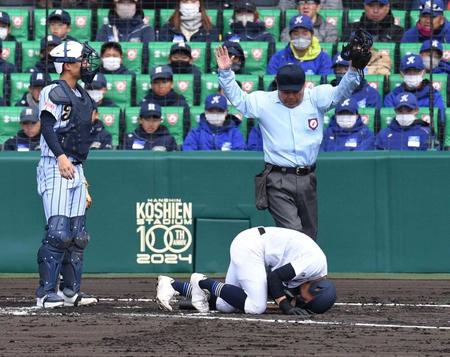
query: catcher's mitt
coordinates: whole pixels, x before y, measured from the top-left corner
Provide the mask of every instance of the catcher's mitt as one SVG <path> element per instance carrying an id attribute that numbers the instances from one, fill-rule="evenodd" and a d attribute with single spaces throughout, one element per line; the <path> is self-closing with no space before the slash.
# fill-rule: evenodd
<path id="1" fill-rule="evenodd" d="M 353 67 L 357 68 L 361 75 L 363 75 L 363 70 L 370 60 L 371 56 L 371 52 L 370 50 L 373 44 L 373 39 L 371 34 L 361 29 L 359 29 L 352 33 L 349 40 L 349 43 L 342 48 L 341 57 L 345 60 L 351 60 Z"/>

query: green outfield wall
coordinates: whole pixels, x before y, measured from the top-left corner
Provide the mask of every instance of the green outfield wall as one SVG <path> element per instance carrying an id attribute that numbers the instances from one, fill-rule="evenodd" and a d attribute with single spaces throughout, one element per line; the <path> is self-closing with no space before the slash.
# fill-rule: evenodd
<path id="1" fill-rule="evenodd" d="M 125 152 L 92 152 L 85 168 L 94 202 L 88 213 L 88 227 L 92 237 L 85 256 L 85 271 L 95 273 L 166 273 L 199 271 L 220 273 L 226 271 L 229 257 L 229 245 L 234 236 L 243 229 L 258 225 L 274 225 L 268 211 L 257 211 L 254 207 L 253 176 L 263 168 L 262 153 L 216 152 L 181 153 Z M 321 154 L 317 166 L 319 205 L 319 243 L 327 254 L 330 272 L 371 272 L 376 273 L 407 272 L 450 272 L 450 152 L 402 153 L 370 152 Z M 17 273 L 36 272 L 36 253 L 43 235 L 44 219 L 42 204 L 36 190 L 36 167 L 39 157 L 34 153 L 2 153 L 0 157 L 1 174 L 0 179 L 0 273 Z"/>

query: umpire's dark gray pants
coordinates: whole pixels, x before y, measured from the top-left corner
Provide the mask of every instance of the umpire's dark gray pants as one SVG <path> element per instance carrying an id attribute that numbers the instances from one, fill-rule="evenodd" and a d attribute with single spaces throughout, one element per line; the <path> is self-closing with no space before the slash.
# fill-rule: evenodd
<path id="1" fill-rule="evenodd" d="M 271 171 L 267 178 L 267 191 L 269 206 L 269 210 L 278 227 L 288 228 L 302 232 L 315 240 L 317 236 L 318 219 L 317 206 L 317 184 L 316 177 L 314 172 L 304 175 L 297 175 L 293 173 L 277 172 Z"/>

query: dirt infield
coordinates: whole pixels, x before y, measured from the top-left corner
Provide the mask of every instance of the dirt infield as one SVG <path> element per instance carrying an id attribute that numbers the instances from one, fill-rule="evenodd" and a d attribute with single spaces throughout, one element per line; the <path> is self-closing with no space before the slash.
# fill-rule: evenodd
<path id="1" fill-rule="evenodd" d="M 98 305 L 91 307 L 40 310 L 32 307 L 34 303 L 32 299 L 37 279 L 20 279 L 0 278 L 0 356 L 48 355 L 53 356 L 220 356 L 365 356 L 369 355 L 386 356 L 450 356 L 450 280 L 370 280 L 346 279 L 336 280 L 339 302 L 329 313 L 304 320 L 279 315 L 274 309 L 269 309 L 268 313 L 260 316 L 236 314 L 201 314 L 185 310 L 166 313 L 159 311 L 154 301 L 156 280 L 145 278 L 117 278 L 111 279 L 89 278 L 84 281 L 82 290 L 96 295 L 100 300 Z"/>

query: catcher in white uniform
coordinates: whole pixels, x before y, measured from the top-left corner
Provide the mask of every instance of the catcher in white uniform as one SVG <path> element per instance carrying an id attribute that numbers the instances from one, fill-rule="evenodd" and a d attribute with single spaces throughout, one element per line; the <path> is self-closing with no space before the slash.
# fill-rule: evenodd
<path id="1" fill-rule="evenodd" d="M 231 261 L 226 276 L 225 283 L 209 279 L 205 275 L 197 273 L 192 274 L 190 282 L 180 282 L 166 276 L 158 276 L 157 299 L 160 308 L 167 311 L 173 311 L 170 303 L 172 298 L 179 294 L 191 299 L 192 305 L 201 312 L 208 312 L 211 307 L 223 312 L 242 312 L 250 314 L 261 314 L 266 311 L 268 294 L 274 299 L 283 313 L 291 315 L 308 315 L 308 313 L 324 313 L 332 307 L 336 300 L 336 290 L 334 284 L 326 279 L 327 271 L 327 264 L 326 257 L 320 247 L 308 236 L 300 232 L 290 229 L 275 227 L 258 227 L 245 230 L 236 236 L 231 245 L 230 250 Z"/>

